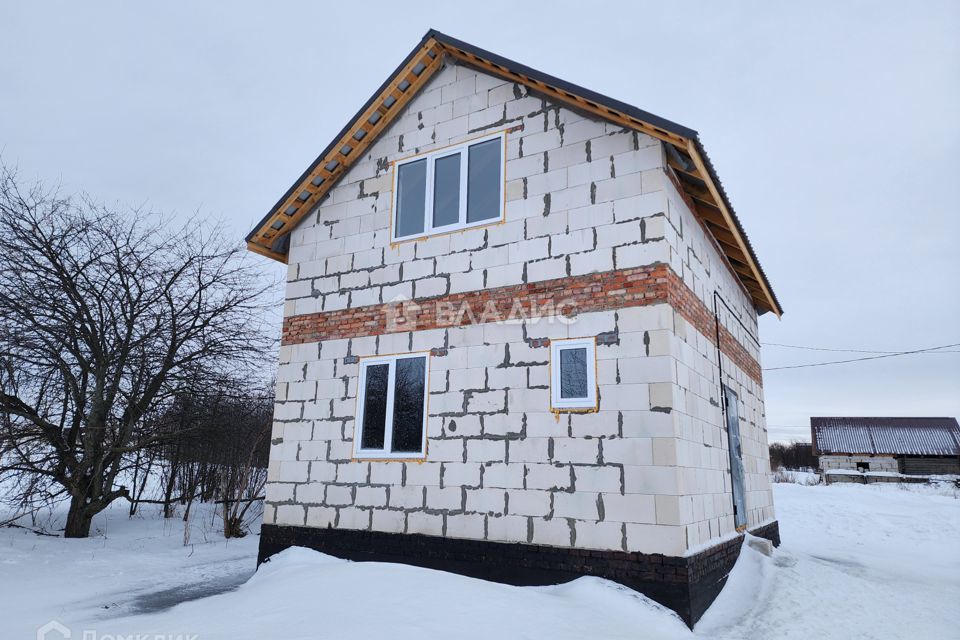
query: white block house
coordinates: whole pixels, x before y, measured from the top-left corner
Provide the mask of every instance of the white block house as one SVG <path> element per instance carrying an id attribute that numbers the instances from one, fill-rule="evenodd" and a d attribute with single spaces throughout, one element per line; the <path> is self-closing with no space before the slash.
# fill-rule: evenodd
<path id="1" fill-rule="evenodd" d="M 694 131 L 431 30 L 247 238 L 249 249 L 289 265 L 261 560 L 290 545 L 309 546 L 340 557 L 408 562 L 516 584 L 545 584 L 587 574 L 604 576 L 645 592 L 694 623 L 716 595 L 738 554 L 743 530 L 779 540 L 771 494 L 757 323 L 758 314 L 782 311 Z"/>

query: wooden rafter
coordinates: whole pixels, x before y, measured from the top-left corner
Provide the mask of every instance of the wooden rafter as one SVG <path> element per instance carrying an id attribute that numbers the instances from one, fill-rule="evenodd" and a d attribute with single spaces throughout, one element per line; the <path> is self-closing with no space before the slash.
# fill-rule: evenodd
<path id="1" fill-rule="evenodd" d="M 543 82 L 486 60 L 475 54 L 450 45 L 441 43 L 441 47 L 450 55 L 492 75 L 525 85 L 546 96 L 602 118 L 622 125 L 627 128 L 638 130 L 658 139 L 685 147 L 686 139 L 680 135 L 670 132 L 618 111 L 599 104 L 570 92 Z"/>
<path id="2" fill-rule="evenodd" d="M 260 244 L 250 241 L 247 245 L 248 250 L 280 262 L 285 263 L 287 262 L 287 255 L 276 252 Z"/>
<path id="3" fill-rule="evenodd" d="M 389 86 L 362 114 L 351 128 L 344 133 L 326 155 L 316 163 L 313 170 L 304 176 L 248 240 L 248 249 L 260 254 L 286 263 L 286 256 L 273 250 L 277 239 L 289 233 L 323 198 L 341 177 L 395 118 L 418 91 L 442 65 L 440 52 L 436 40 L 431 38 L 425 42 L 399 73 L 395 75 Z"/>
<path id="4" fill-rule="evenodd" d="M 695 168 L 689 168 L 685 166 L 672 156 L 668 155 L 667 160 L 670 167 L 679 175 L 686 175 L 702 182 L 705 182 L 702 177 Z"/>
<path id="5" fill-rule="evenodd" d="M 744 257 L 752 275 L 761 288 L 763 306 L 778 316 L 782 313 L 775 298 L 766 283 L 761 271 L 748 247 L 747 242 L 742 236 L 735 221 L 717 187 L 713 180 L 708 179 L 704 181 L 718 206 L 724 220 L 727 230 L 732 234 Z M 701 156 L 694 140 L 689 140 L 687 144 L 687 150 L 696 167 L 699 174 L 705 178 L 709 178 L 711 174 L 707 169 L 704 160 Z"/>
<path id="6" fill-rule="evenodd" d="M 739 264 L 733 264 L 734 270 L 748 282 L 743 282 L 748 288 L 752 287 L 760 291 L 759 286 L 756 280 L 752 275 L 747 267 Z"/>
<path id="7" fill-rule="evenodd" d="M 693 182 L 689 179 L 681 178 L 681 182 L 684 190 L 693 199 L 703 203 L 719 212 L 719 207 L 714 199 L 712 194 L 707 187 Z"/>
<path id="8" fill-rule="evenodd" d="M 720 227 L 724 227 L 725 223 L 718 207 L 695 198 L 693 198 L 698 214 L 707 222 Z"/>
<path id="9" fill-rule="evenodd" d="M 738 244 L 734 235 L 724 226 L 706 220 L 708 229 L 718 242 L 723 245 L 729 250 L 724 252 L 731 257 L 742 260 L 746 264 L 744 253 Z"/>
<path id="10" fill-rule="evenodd" d="M 750 266 L 747 252 L 743 249 L 737 236 L 730 228 L 713 193 L 707 186 L 707 182 L 695 167 L 685 166 L 676 159 L 668 155 L 668 164 L 676 174 L 680 186 L 688 197 L 693 201 L 696 213 L 700 216 L 726 256 L 730 265 L 753 298 L 764 301 L 768 299 L 759 279 Z M 692 157 L 689 162 L 693 164 Z"/>
<path id="11" fill-rule="evenodd" d="M 748 266 L 735 260 L 731 261 L 731 265 L 735 272 L 738 274 L 743 285 L 751 294 L 760 293 L 762 294 L 762 290 L 757 280 L 751 276 Z"/>

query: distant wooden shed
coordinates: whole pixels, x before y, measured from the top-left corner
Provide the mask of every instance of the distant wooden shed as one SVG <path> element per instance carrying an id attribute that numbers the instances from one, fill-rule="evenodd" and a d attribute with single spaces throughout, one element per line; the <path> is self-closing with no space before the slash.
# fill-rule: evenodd
<path id="1" fill-rule="evenodd" d="M 960 427 L 956 418 L 834 417 L 811 417 L 811 426 L 813 453 L 819 457 L 821 471 L 842 470 L 870 472 L 891 472 L 913 475 L 960 474 Z"/>

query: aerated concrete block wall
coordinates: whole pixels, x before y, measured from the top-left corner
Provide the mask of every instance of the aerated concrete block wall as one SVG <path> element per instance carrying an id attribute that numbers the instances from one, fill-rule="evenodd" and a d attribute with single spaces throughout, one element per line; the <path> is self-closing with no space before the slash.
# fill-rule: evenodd
<path id="1" fill-rule="evenodd" d="M 836 470 L 857 470 L 857 463 L 869 463 L 869 471 L 899 472 L 898 461 L 896 457 L 890 456 L 848 455 L 823 455 L 819 457 L 819 463 L 821 471 Z"/>
<path id="2" fill-rule="evenodd" d="M 677 555 L 732 530 L 727 451 L 718 400 L 716 358 L 713 344 L 667 303 L 579 315 L 572 324 L 546 319 L 389 334 L 282 346 L 264 523 L 345 528 Z M 698 230 L 696 222 L 672 201 L 662 145 L 653 138 L 585 117 L 527 93 L 527 89 L 461 66 L 446 66 L 291 236 L 285 316 L 334 311 L 415 298 L 465 292 L 660 263 L 669 264 L 705 300 L 720 286 L 751 328 L 756 319 Z M 523 126 L 507 135 L 506 222 L 496 225 L 390 246 L 391 162 L 488 133 Z M 352 460 L 359 356 L 431 350 L 438 354 L 430 359 L 427 462 L 365 462 Z M 554 416 L 549 410 L 549 346 L 536 339 L 612 335 L 617 339 L 597 347 L 600 411 Z M 751 525 L 772 517 L 768 487 L 760 482 L 766 446 L 760 394 L 731 363 L 723 372 L 741 396 Z M 692 265 L 690 247 L 712 262 L 708 267 Z"/>
<path id="3" fill-rule="evenodd" d="M 748 527 L 759 526 L 775 519 L 770 478 L 769 450 L 762 385 L 726 354 L 721 354 L 722 378 L 717 363 L 718 354 L 715 345 L 679 314 L 673 339 L 678 371 L 672 408 L 678 413 L 678 464 L 683 468 L 684 488 L 681 519 L 687 526 L 687 535 L 690 546 L 700 545 L 734 530 L 728 435 L 721 405 L 719 381 L 733 389 L 739 398 L 740 433 L 744 466 Z M 664 179 L 664 191 L 666 195 L 671 268 L 683 278 L 684 282 L 711 311 L 716 308 L 723 325 L 756 363 L 760 362 L 757 316 L 747 292 L 731 272 L 715 242 L 694 215 L 688 203 L 670 180 Z"/>
<path id="4" fill-rule="evenodd" d="M 669 304 L 584 315 L 569 325 L 545 319 L 514 324 L 491 324 L 283 347 L 281 370 L 287 394 L 278 405 L 274 437 L 282 441 L 273 448 L 268 489 L 268 523 L 361 529 L 588 548 L 682 555 L 686 548 L 685 531 L 677 522 L 682 479 L 669 452 L 675 437 L 675 417 L 650 407 L 651 387 L 674 378 L 673 357 L 645 355 L 650 331 L 668 330 L 674 319 Z M 425 462 L 352 462 L 353 419 L 358 365 L 343 363 L 348 354 L 372 355 L 444 347 L 447 354 L 431 357 L 429 381 L 428 456 Z M 602 410 L 596 413 L 555 415 L 549 412 L 549 347 L 530 347 L 531 339 L 619 332 L 620 344 L 598 346 L 598 379 Z"/>
<path id="5" fill-rule="evenodd" d="M 343 309 L 388 302 L 400 296 L 415 298 L 470 291 L 662 262 L 668 257 L 664 236 L 663 149 L 657 140 L 607 123 L 591 120 L 527 94 L 526 89 L 461 66 L 447 66 L 410 102 L 405 111 L 331 191 L 328 200 L 291 233 L 285 316 Z M 524 129 L 507 135 L 506 223 L 390 246 L 391 162 L 519 125 Z"/>

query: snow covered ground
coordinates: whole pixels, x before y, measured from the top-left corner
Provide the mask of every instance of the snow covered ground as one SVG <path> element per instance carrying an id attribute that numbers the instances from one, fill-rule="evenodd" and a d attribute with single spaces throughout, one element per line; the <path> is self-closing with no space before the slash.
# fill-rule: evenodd
<path id="1" fill-rule="evenodd" d="M 56 620 L 74 630 L 73 638 L 82 638 L 78 630 L 95 629 L 107 634 L 105 623 L 119 616 L 154 610 L 183 597 L 201 597 L 205 592 L 239 586 L 254 574 L 258 536 L 250 535 L 242 539 L 224 540 L 210 509 L 195 506 L 189 528 L 189 544 L 184 546 L 185 526 L 181 518 L 164 520 L 155 507 L 144 507 L 144 514 L 129 518 L 126 503 L 118 502 L 94 519 L 95 535 L 87 539 L 73 540 L 40 536 L 24 529 L 0 528 L 0 640 L 34 639 L 37 628 L 51 620 Z M 41 523 L 51 528 L 63 519 L 58 512 L 51 522 Z"/>
<path id="2" fill-rule="evenodd" d="M 955 490 L 922 486 L 870 485 L 805 486 L 777 483 L 774 497 L 784 543 L 770 559 L 747 547 L 719 599 L 691 634 L 675 615 L 630 590 L 590 577 L 557 587 L 517 588 L 401 565 L 344 562 L 304 549 L 288 549 L 253 575 L 258 537 L 227 541 L 219 537 L 211 513 L 201 510 L 192 522 L 189 546 L 183 546 L 184 530 L 181 520 L 163 521 L 154 510 L 129 521 L 122 504 L 97 518 L 98 536 L 85 541 L 50 538 L 20 529 L 0 529 L 0 639 L 33 639 L 40 625 L 55 619 L 72 630 L 74 637 L 194 635 L 200 640 L 219 638 L 491 638 L 663 638 L 768 639 L 955 638 L 960 624 L 960 501 Z"/>
<path id="3" fill-rule="evenodd" d="M 939 489 L 923 485 L 851 485 L 805 486 L 793 484 L 774 484 L 774 497 L 783 543 L 772 558 L 749 556 L 739 563 L 727 587 L 697 627 L 697 635 L 717 639 L 769 638 L 892 639 L 957 638 L 960 627 L 960 566 L 960 500 L 955 489 Z M 757 581 L 741 580 L 740 571 L 761 577 Z"/>
<path id="4" fill-rule="evenodd" d="M 775 471 L 772 477 L 774 483 L 788 483 L 806 485 L 810 486 L 820 484 L 821 480 L 819 472 L 809 470 L 789 470 L 781 468 Z"/>

